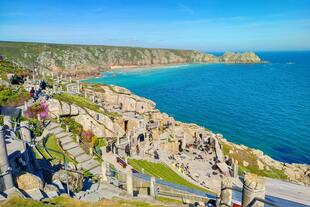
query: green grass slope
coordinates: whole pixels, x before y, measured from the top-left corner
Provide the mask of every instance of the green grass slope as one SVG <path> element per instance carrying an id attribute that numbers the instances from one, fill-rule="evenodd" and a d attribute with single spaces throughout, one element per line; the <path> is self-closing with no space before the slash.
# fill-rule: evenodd
<path id="1" fill-rule="evenodd" d="M 144 160 L 129 159 L 128 161 L 131 166 L 135 169 L 141 172 L 143 168 L 144 169 L 144 173 L 164 180 L 173 183 L 200 190 L 208 192 L 207 190 L 192 183 L 186 180 L 173 171 L 172 169 L 165 164 L 161 163 L 155 163 Z"/>

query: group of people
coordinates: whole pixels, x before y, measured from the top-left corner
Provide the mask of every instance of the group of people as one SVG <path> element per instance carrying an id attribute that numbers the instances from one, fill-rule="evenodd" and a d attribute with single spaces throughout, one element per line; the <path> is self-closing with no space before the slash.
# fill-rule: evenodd
<path id="1" fill-rule="evenodd" d="M 30 96 L 33 100 L 33 102 L 37 101 L 39 98 L 43 96 L 47 100 L 49 99 L 49 95 L 45 93 L 45 91 L 47 87 L 47 83 L 43 80 L 41 82 L 40 80 L 39 87 L 37 89 L 34 87 L 33 86 L 30 90 Z"/>

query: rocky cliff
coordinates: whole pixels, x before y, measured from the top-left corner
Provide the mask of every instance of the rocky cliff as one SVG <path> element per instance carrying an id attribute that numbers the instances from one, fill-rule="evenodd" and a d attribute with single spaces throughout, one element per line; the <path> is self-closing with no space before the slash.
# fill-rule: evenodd
<path id="1" fill-rule="evenodd" d="M 16 63 L 26 68 L 32 69 L 35 67 L 48 69 L 56 72 L 61 71 L 96 72 L 106 70 L 114 67 L 115 66 L 147 66 L 173 64 L 198 63 L 262 63 L 261 59 L 253 52 L 238 53 L 228 52 L 221 56 L 215 56 L 211 54 L 207 54 L 192 50 L 180 50 L 166 49 L 122 47 L 81 45 L 65 45 L 55 44 L 33 43 L 5 42 L 0 42 L 0 54 L 9 60 L 12 60 Z"/>

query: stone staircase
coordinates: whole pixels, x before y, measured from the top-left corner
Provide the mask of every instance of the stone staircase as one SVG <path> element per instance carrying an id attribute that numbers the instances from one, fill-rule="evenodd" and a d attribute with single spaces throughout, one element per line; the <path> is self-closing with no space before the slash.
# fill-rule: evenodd
<path id="1" fill-rule="evenodd" d="M 61 147 L 71 158 L 75 159 L 78 163 L 78 168 L 80 168 L 86 171 L 88 171 L 94 175 L 99 176 L 101 176 L 101 165 L 98 161 L 93 159 L 92 156 L 88 155 L 83 149 L 74 139 L 72 136 L 73 134 L 69 132 L 67 132 L 63 129 L 61 128 L 60 124 L 52 122 L 51 122 L 47 128 L 44 130 L 46 131 L 50 134 L 54 134 L 59 141 Z"/>
<path id="2" fill-rule="evenodd" d="M 124 191 L 112 185 L 105 182 L 101 182 L 103 183 L 96 183 L 92 184 L 90 188 L 88 190 L 82 191 L 79 192 L 74 195 L 74 198 L 77 199 L 84 201 L 91 202 L 96 202 L 103 199 L 111 199 L 115 197 L 119 197 L 128 198 L 130 197 L 124 193 Z"/>

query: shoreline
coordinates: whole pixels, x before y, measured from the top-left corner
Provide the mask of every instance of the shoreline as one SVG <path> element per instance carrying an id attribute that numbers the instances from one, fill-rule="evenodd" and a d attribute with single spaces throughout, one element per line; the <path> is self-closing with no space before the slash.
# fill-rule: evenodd
<path id="1" fill-rule="evenodd" d="M 167 68 L 165 69 L 174 68 L 183 67 L 191 65 L 196 65 L 200 63 L 181 63 L 179 64 L 166 64 L 148 65 L 141 65 L 143 66 L 137 65 L 119 66 L 112 66 L 110 70 L 108 71 L 104 71 L 107 72 L 117 71 L 126 72 L 148 70 L 159 69 L 164 68 L 162 69 Z"/>
<path id="2" fill-rule="evenodd" d="M 259 63 L 244 63 L 224 62 L 200 62 L 194 63 L 196 62 L 188 63 L 182 63 L 166 64 L 162 64 L 142 65 L 122 65 L 108 66 L 109 68 L 99 71 L 100 75 L 88 75 L 85 77 L 81 79 L 80 80 L 77 74 L 77 80 L 84 81 L 84 82 L 90 79 L 95 79 L 100 78 L 104 76 L 104 73 L 125 72 L 139 72 L 152 70 L 169 69 L 179 68 L 194 65 L 201 65 L 222 64 L 228 65 L 232 64 L 234 65 L 238 64 L 242 65 L 247 64 L 265 64 L 270 63 L 267 61 L 263 61 Z"/>

